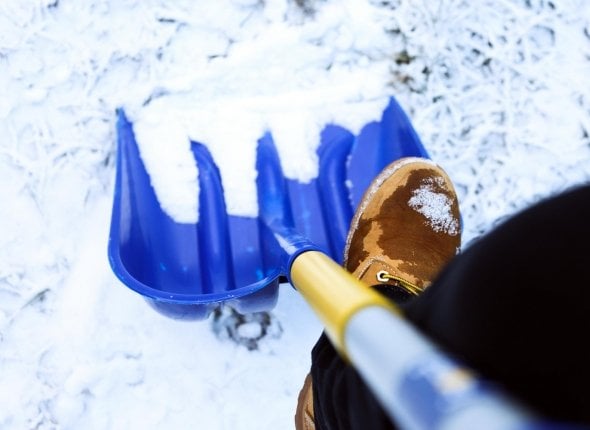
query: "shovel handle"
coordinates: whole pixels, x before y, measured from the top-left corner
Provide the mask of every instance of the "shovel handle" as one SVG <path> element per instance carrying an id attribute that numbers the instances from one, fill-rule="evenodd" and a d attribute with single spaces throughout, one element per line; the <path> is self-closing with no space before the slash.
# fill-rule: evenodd
<path id="1" fill-rule="evenodd" d="M 362 283 L 326 255 L 318 251 L 309 251 L 300 254 L 292 261 L 290 272 L 290 278 L 293 284 L 315 311 L 324 325 L 327 334 L 342 356 L 347 357 L 346 336 L 346 328 L 351 317 L 365 307 L 378 307 L 386 309 L 395 314 L 402 314 L 396 306 L 379 294 Z"/>
<path id="2" fill-rule="evenodd" d="M 323 322 L 327 334 L 342 357 L 350 362 L 361 375 L 392 419 L 405 428 L 414 429 L 513 429 L 533 429 L 548 428 L 541 424 L 523 407 L 488 384 L 482 382 L 470 370 L 454 361 L 403 319 L 401 310 L 382 296 L 355 278 L 327 256 L 319 251 L 306 251 L 294 257 L 290 269 L 290 280 Z"/>

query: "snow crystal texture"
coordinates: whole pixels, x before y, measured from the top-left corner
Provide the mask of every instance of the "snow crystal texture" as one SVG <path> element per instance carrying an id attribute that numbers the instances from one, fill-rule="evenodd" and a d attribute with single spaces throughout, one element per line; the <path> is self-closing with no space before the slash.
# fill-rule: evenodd
<path id="1" fill-rule="evenodd" d="M 459 221 L 452 216 L 451 208 L 452 202 L 448 196 L 442 193 L 436 192 L 434 181 L 436 181 L 438 186 L 443 186 L 443 179 L 439 177 L 435 178 L 428 178 L 423 181 L 418 189 L 414 190 L 412 196 L 408 202 L 409 206 L 424 216 L 434 231 L 438 232 L 442 232 L 455 237 L 459 232 Z"/>
<path id="2" fill-rule="evenodd" d="M 165 161 L 170 164 L 156 178 L 178 166 L 176 193 L 162 204 L 187 222 L 195 221 L 196 203 L 191 198 L 199 171 L 183 163 L 190 138 L 207 143 L 220 166 L 231 201 L 228 211 L 252 214 L 253 142 L 263 129 L 274 127 L 287 174 L 302 180 L 314 176 L 313 149 L 319 127 L 335 113 L 354 130 L 381 108 L 382 99 L 393 94 L 407 111 L 431 156 L 448 172 L 457 189 L 463 217 L 465 244 L 492 228 L 495 223 L 536 200 L 590 179 L 590 3 L 585 0 L 444 0 L 275 0 L 220 0 L 216 2 L 112 0 L 13 0 L 0 2 L 0 384 L 0 428 L 75 429 L 143 428 L 272 429 L 292 428 L 296 396 L 309 367 L 309 351 L 322 328 L 295 291 L 285 287 L 273 316 L 283 329 L 252 350 L 217 337 L 208 323 L 190 324 L 168 320 L 148 308 L 138 295 L 124 288 L 109 269 L 106 254 L 115 157 L 115 109 L 122 106 L 137 123 L 146 163 L 152 170 Z M 149 145 L 150 133 L 169 136 Z M 255 335 L 255 326 L 242 328 Z"/>

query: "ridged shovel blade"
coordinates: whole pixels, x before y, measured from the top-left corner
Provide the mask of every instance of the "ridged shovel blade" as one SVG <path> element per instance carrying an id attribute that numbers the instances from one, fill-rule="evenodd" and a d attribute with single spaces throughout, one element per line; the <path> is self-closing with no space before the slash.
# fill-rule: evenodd
<path id="1" fill-rule="evenodd" d="M 278 224 L 287 227 L 312 242 L 337 261 L 341 261 L 348 228 L 354 210 L 372 179 L 390 162 L 405 156 L 427 156 L 407 117 L 393 98 L 379 122 L 367 124 L 357 137 L 338 125 L 327 125 L 322 132 L 318 150 L 319 176 L 306 184 L 285 178 L 270 133 L 260 138 L 257 155 L 259 219 L 229 215 L 226 210 L 222 180 L 214 160 L 204 144 L 192 143 L 192 151 L 199 170 L 199 223 L 177 223 L 162 210 L 140 156 L 132 125 L 122 110 L 118 112 L 117 135 L 118 150 L 117 171 L 109 244 L 109 258 L 114 272 L 124 284 L 142 295 L 161 313 L 176 318 L 202 319 L 222 303 L 227 303 L 243 312 L 270 310 L 276 305 L 279 281 L 286 273 L 285 255 L 273 230 Z"/>

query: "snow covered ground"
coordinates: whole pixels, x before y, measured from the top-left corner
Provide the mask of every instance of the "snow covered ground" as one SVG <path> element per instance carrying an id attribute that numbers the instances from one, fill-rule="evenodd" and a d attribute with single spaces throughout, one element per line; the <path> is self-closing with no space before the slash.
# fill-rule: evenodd
<path id="1" fill-rule="evenodd" d="M 253 351 L 216 335 L 211 321 L 193 323 L 170 320 L 158 314 L 118 281 L 108 266 L 106 249 L 114 180 L 114 110 L 122 105 L 138 123 L 146 124 L 145 142 L 164 163 L 172 162 L 150 137 L 165 132 L 176 137 L 168 144 L 181 154 L 189 136 L 207 143 L 219 154 L 224 180 L 233 185 L 230 209 L 236 213 L 255 213 L 252 201 L 244 200 L 252 173 L 252 144 L 265 127 L 282 136 L 281 153 L 293 176 L 314 174 L 313 146 L 322 123 L 333 120 L 357 128 L 377 114 L 382 99 L 393 94 L 408 112 L 429 153 L 449 172 L 457 187 L 464 219 L 465 243 L 491 228 L 497 221 L 539 198 L 590 179 L 590 5 L 586 0 L 388 0 L 221 0 L 213 2 L 147 0 L 14 0 L 0 3 L 0 336 L 0 429 L 189 429 L 291 429 L 297 394 L 309 366 L 309 351 L 322 328 L 297 293 L 285 284 L 272 317 L 272 329 Z M 182 193 L 170 198 L 182 214 L 196 209 Z M 185 176 L 170 179 L 190 188 L 196 172 L 187 168 Z"/>

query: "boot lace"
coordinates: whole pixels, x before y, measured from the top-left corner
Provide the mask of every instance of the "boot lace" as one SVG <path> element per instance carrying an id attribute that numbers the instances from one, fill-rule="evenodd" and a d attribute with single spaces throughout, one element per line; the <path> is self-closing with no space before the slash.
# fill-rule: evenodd
<path id="1" fill-rule="evenodd" d="M 384 283 L 392 284 L 398 286 L 402 288 L 411 294 L 415 295 L 419 295 L 423 290 L 423 289 L 397 276 L 391 274 L 384 270 L 382 270 L 377 273 L 376 277 L 379 282 Z"/>

